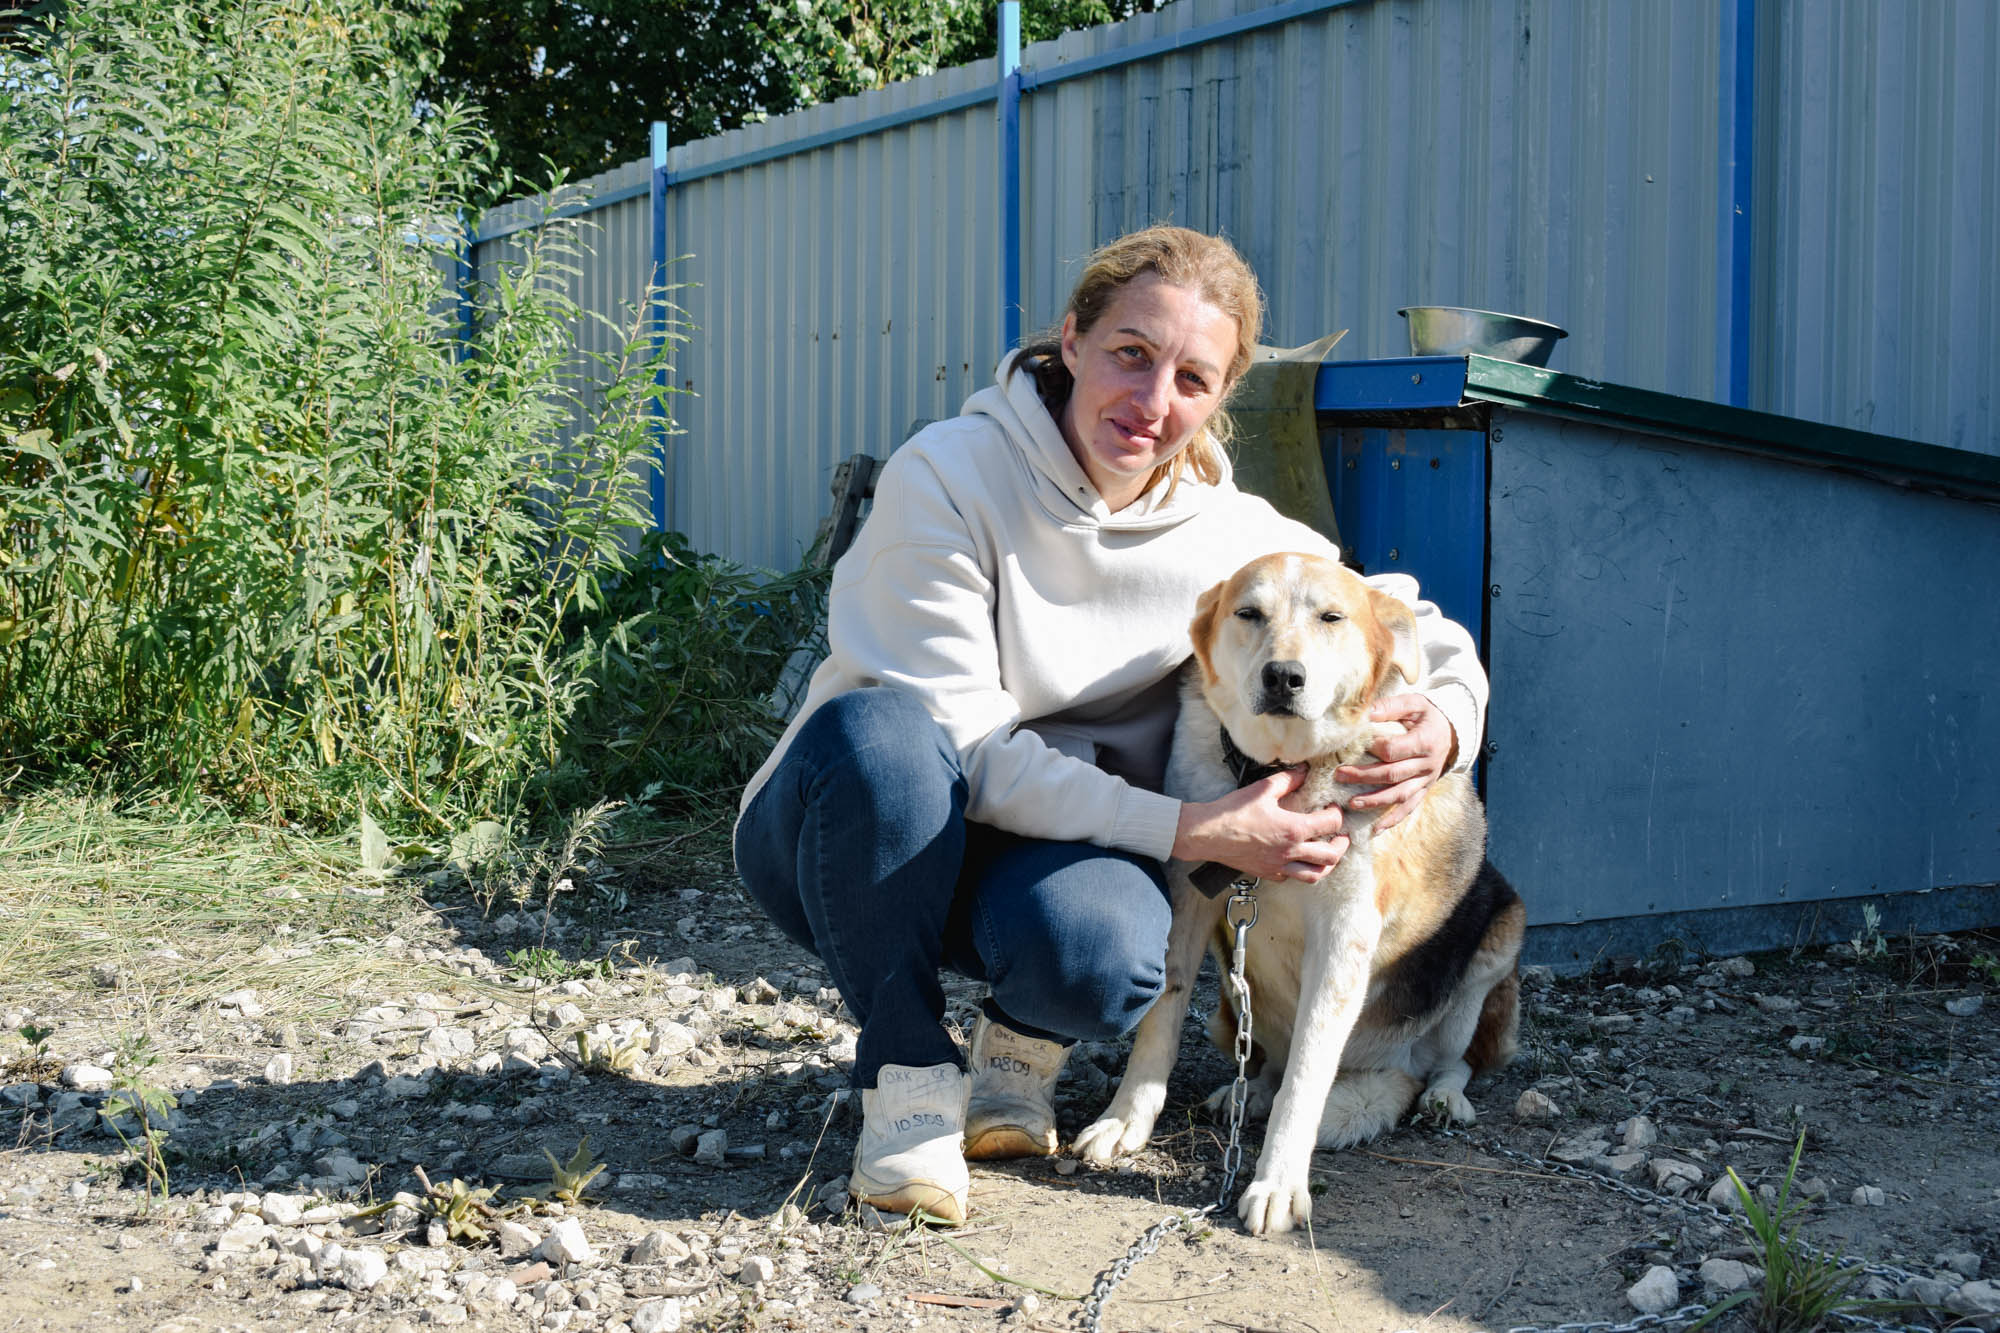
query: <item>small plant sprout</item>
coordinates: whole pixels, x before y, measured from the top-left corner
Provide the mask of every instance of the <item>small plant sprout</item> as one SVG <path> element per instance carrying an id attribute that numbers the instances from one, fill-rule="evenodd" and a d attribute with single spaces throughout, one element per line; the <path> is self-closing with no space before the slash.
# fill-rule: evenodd
<path id="1" fill-rule="evenodd" d="M 589 1151 L 589 1136 L 585 1135 L 567 1161 L 560 1161 L 546 1149 L 541 1150 L 551 1166 L 551 1179 L 548 1186 L 539 1191 L 548 1197 L 572 1207 L 581 1205 L 585 1200 L 585 1194 L 594 1179 L 605 1170 L 604 1164 L 597 1162 Z"/>
<path id="2" fill-rule="evenodd" d="M 615 1040 L 601 1044 L 592 1041 L 587 1032 L 580 1031 L 575 1034 L 579 1063 L 586 1072 L 605 1072 L 623 1075 L 633 1074 L 642 1070 L 647 1045 L 637 1032 L 623 1041 Z"/>
<path id="3" fill-rule="evenodd" d="M 150 1049 L 150 1038 L 140 1034 L 121 1037 L 114 1065 L 113 1090 L 102 1111 L 106 1122 L 145 1175 L 147 1188 L 144 1198 L 166 1202 L 171 1184 L 164 1149 L 167 1131 L 154 1125 L 155 1118 L 163 1121 L 178 1104 L 175 1096 L 150 1082 L 145 1074 L 159 1059 Z M 129 1115 L 136 1124 L 129 1135 L 124 1122 Z"/>
<path id="4" fill-rule="evenodd" d="M 1851 951 L 1858 960 L 1885 957 L 1888 951 L 1888 942 L 1880 932 L 1880 913 L 1873 903 L 1862 905 L 1862 924 L 1860 929 L 1849 941 Z"/>
<path id="5" fill-rule="evenodd" d="M 54 1034 L 54 1029 L 39 1026 L 31 1021 L 18 1027 L 17 1032 L 32 1048 L 32 1056 L 37 1065 L 46 1058 L 46 1049 L 48 1041 Z"/>
<path id="6" fill-rule="evenodd" d="M 1792 1200 L 1792 1190 L 1805 1139 L 1802 1127 L 1775 1200 L 1769 1206 L 1730 1169 L 1726 1170 L 1742 1205 L 1741 1225 L 1746 1229 L 1765 1274 L 1761 1287 L 1738 1292 L 1711 1308 L 1690 1327 L 1690 1333 L 1714 1322 L 1727 1312 L 1748 1303 L 1747 1318 L 1757 1333 L 1809 1333 L 1830 1326 L 1829 1317 L 1907 1307 L 1906 1303 L 1867 1300 L 1852 1295 L 1853 1285 L 1864 1275 L 1860 1268 L 1843 1266 L 1838 1258 L 1815 1248 L 1798 1235 L 1805 1205 Z"/>
<path id="7" fill-rule="evenodd" d="M 492 1225 L 505 1215 L 491 1204 L 498 1191 L 497 1187 L 472 1188 L 456 1177 L 446 1185 L 434 1185 L 419 1164 L 412 1172 L 425 1191 L 420 1201 L 422 1215 L 444 1222 L 449 1241 L 480 1245 L 490 1238 Z"/>

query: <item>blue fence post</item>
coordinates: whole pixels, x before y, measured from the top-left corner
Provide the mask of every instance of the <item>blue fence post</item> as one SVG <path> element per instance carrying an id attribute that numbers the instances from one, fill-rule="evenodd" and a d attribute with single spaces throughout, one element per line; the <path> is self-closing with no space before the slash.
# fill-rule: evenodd
<path id="1" fill-rule="evenodd" d="M 1003 309 L 1002 353 L 1019 345 L 1021 334 L 1021 190 L 1020 163 L 1021 37 L 1019 0 L 1001 0 L 999 11 L 998 69 L 999 79 L 997 91 L 1001 229 L 1000 295 Z"/>
<path id="2" fill-rule="evenodd" d="M 650 480 L 652 514 L 657 531 L 664 533 L 668 528 L 667 497 L 667 439 L 668 421 L 665 398 L 668 383 L 665 365 L 659 363 L 666 339 L 666 211 L 668 128 L 665 122 L 657 121 L 651 123 L 650 237 L 651 263 L 649 325 L 651 332 L 651 350 L 658 367 L 655 373 L 656 394 L 649 408 L 656 465 Z"/>
<path id="3" fill-rule="evenodd" d="M 1722 100 L 1718 115 L 1717 308 L 1716 387 L 1724 402 L 1737 407 L 1749 407 L 1751 328 L 1752 159 L 1754 138 L 1755 32 L 1755 0 L 1722 0 L 1719 37 L 1719 65 Z"/>
<path id="4" fill-rule="evenodd" d="M 473 227 L 467 224 L 464 208 L 457 210 L 459 237 L 455 267 L 455 286 L 458 306 L 457 361 L 461 363 L 470 357 L 475 328 L 475 320 L 472 291 L 476 269 L 476 247 L 478 238 Z"/>

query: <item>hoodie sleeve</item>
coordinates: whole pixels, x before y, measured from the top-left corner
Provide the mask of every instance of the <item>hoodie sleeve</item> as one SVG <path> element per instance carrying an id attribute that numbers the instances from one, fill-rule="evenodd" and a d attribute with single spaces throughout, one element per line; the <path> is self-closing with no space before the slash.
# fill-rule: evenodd
<path id="1" fill-rule="evenodd" d="M 921 449 L 907 447 L 894 454 L 878 479 L 873 511 L 856 544 L 834 571 L 829 608 L 829 655 L 849 682 L 897 687 L 917 697 L 954 745 L 969 783 L 968 817 L 1021 835 L 1092 843 L 1164 859 L 1171 850 L 1180 803 L 1128 783 L 1083 759 L 1060 752 L 1033 730 L 1020 727 L 1021 707 L 1002 684 L 994 618 L 994 588 L 967 522 Z"/>

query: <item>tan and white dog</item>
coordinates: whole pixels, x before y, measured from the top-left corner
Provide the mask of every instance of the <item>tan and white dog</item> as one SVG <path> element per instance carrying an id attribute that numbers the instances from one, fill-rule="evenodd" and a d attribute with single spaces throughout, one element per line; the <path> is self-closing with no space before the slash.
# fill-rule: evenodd
<path id="1" fill-rule="evenodd" d="M 1309 1172 L 1312 1150 L 1363 1143 L 1390 1128 L 1417 1099 L 1457 1123 L 1475 1119 L 1463 1089 L 1475 1071 L 1503 1066 L 1515 1053 L 1518 954 L 1526 916 L 1518 896 L 1484 860 L 1485 819 L 1468 778 L 1449 773 L 1433 784 L 1412 816 L 1376 835 L 1377 810 L 1348 811 L 1349 851 L 1318 884 L 1262 881 L 1247 960 L 1254 1053 L 1250 1113 L 1270 1113 L 1263 1151 L 1237 1210 L 1252 1233 L 1288 1230 L 1310 1218 Z M 1334 781 L 1341 763 L 1367 763 L 1370 744 L 1401 726 L 1370 720 L 1375 701 L 1418 684 L 1421 662 L 1412 610 L 1331 560 L 1283 553 L 1256 560 L 1201 597 L 1191 629 L 1196 657 L 1188 670 L 1167 780 L 1168 793 L 1191 801 L 1210 801 L 1243 784 L 1226 756 L 1232 749 L 1264 765 L 1308 764 L 1309 776 L 1287 805 L 1316 810 L 1364 791 Z M 1176 861 L 1171 868 L 1174 898 L 1165 990 L 1137 1031 L 1126 1075 L 1105 1115 L 1080 1133 L 1075 1150 L 1101 1163 L 1145 1146 L 1159 1114 L 1205 944 L 1227 971 L 1231 943 L 1224 915 L 1228 895 L 1206 896 L 1190 882 L 1194 867 Z M 1209 1029 L 1219 1045 L 1232 1050 L 1240 1015 L 1226 1002 Z"/>

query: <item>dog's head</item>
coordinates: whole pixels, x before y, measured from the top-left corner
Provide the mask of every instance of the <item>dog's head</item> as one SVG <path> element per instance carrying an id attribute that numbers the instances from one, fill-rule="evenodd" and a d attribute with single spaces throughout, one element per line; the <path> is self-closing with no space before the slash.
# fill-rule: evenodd
<path id="1" fill-rule="evenodd" d="M 1368 586 L 1357 574 L 1333 561 L 1313 555 L 1282 553 L 1259 558 L 1200 596 L 1190 631 L 1205 698 L 1246 755 L 1261 762 L 1297 763 L 1336 751 L 1368 724 L 1367 711 L 1376 699 L 1398 687 L 1397 674 L 1413 685 L 1421 671 L 1414 616 L 1407 605 Z"/>

